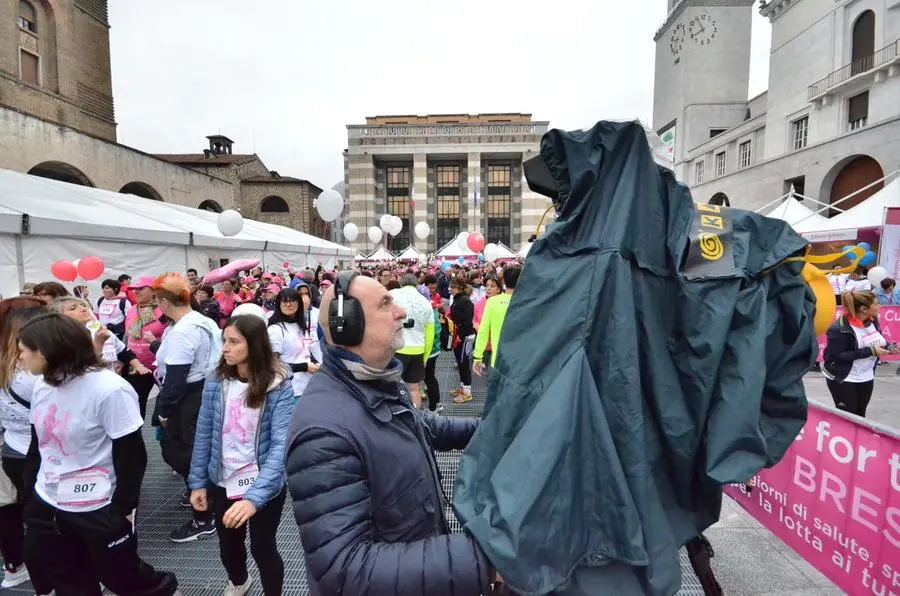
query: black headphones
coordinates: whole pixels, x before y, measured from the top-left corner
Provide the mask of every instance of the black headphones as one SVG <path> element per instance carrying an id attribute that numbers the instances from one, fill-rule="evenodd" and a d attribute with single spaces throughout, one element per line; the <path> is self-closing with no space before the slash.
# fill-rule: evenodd
<path id="1" fill-rule="evenodd" d="M 362 305 L 356 298 L 347 295 L 352 281 L 359 274 L 349 271 L 343 271 L 336 277 L 334 285 L 335 295 L 329 306 L 329 328 L 332 340 L 335 345 L 348 346 L 356 346 L 361 344 L 364 336 L 365 326 L 365 320 Z"/>

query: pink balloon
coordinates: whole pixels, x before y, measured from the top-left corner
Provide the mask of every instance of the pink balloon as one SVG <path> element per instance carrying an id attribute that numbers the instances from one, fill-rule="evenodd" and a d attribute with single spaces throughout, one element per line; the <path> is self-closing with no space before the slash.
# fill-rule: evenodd
<path id="1" fill-rule="evenodd" d="M 285 261 L 282 265 L 283 269 L 288 270 L 290 269 L 290 263 L 287 261 Z"/>
<path id="2" fill-rule="evenodd" d="M 86 281 L 91 281 L 97 279 L 103 274 L 105 267 L 103 260 L 95 256 L 90 256 L 79 259 L 77 270 L 79 276 Z"/>
<path id="3" fill-rule="evenodd" d="M 52 275 L 60 281 L 71 282 L 77 278 L 78 274 L 76 266 L 71 262 L 63 260 L 59 260 L 52 263 L 50 269 Z"/>
<path id="4" fill-rule="evenodd" d="M 467 246 L 472 252 L 479 253 L 482 251 L 485 245 L 485 240 L 483 235 L 479 232 L 473 232 L 468 235 L 467 242 Z"/>
<path id="5" fill-rule="evenodd" d="M 203 284 L 216 284 L 230 279 L 234 279 L 240 271 L 250 270 L 256 267 L 260 263 L 259 259 L 242 259 L 230 263 L 224 266 L 209 272 L 203 279 Z"/>

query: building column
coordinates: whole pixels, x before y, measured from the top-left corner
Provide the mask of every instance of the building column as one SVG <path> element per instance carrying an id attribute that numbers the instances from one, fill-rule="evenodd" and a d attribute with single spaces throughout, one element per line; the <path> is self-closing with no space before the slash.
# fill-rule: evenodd
<path id="1" fill-rule="evenodd" d="M 356 240 L 347 244 L 352 248 L 366 254 L 372 252 L 376 247 L 368 241 L 367 230 L 375 219 L 374 211 L 375 201 L 375 171 L 374 162 L 371 155 L 365 154 L 350 154 L 348 161 L 348 167 L 349 171 L 347 189 L 347 199 L 349 206 L 347 221 L 354 223 L 359 229 L 359 234 Z"/>
<path id="2" fill-rule="evenodd" d="M 481 153 L 468 153 L 467 176 L 467 196 L 464 198 L 467 206 L 466 212 L 467 214 L 463 221 L 462 231 L 473 232 L 482 230 L 481 216 L 483 203 L 486 199 L 480 191 L 483 187 L 480 174 L 481 172 Z M 475 203 L 476 184 L 478 187 L 478 204 Z"/>
<path id="3" fill-rule="evenodd" d="M 427 251 L 429 238 L 421 240 L 416 237 L 414 230 L 416 224 L 420 222 L 427 222 L 427 206 L 428 202 L 427 191 L 427 156 L 424 152 L 419 154 L 418 152 L 413 155 L 412 199 L 415 206 L 410 218 L 410 227 L 409 234 L 411 244 L 417 249 L 423 252 Z"/>

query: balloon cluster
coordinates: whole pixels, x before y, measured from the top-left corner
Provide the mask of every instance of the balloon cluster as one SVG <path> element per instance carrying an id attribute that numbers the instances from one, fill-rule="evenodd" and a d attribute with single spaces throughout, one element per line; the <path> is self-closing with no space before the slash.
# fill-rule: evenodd
<path id="1" fill-rule="evenodd" d="M 865 267 L 872 265 L 876 262 L 877 256 L 875 252 L 871 250 L 870 244 L 866 242 L 860 242 L 855 245 L 847 245 L 842 248 L 842 252 L 847 253 L 857 247 L 861 248 L 866 252 L 858 264 L 859 265 Z"/>
<path id="2" fill-rule="evenodd" d="M 103 260 L 95 256 L 88 256 L 72 262 L 64 260 L 58 260 L 52 263 L 50 269 L 53 276 L 60 281 L 69 282 L 75 281 L 79 276 L 86 281 L 91 281 L 97 279 L 103 274 L 105 267 Z"/>

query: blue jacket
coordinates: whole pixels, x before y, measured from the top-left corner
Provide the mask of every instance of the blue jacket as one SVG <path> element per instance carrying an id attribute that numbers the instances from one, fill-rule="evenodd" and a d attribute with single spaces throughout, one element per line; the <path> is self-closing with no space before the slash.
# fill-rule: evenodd
<path id="1" fill-rule="evenodd" d="M 259 474 L 251 489 L 242 497 L 259 509 L 278 494 L 284 486 L 286 479 L 284 464 L 286 440 L 293 406 L 293 393 L 289 377 L 274 382 L 266 395 L 257 429 L 256 451 Z M 218 484 L 221 458 L 224 392 L 222 380 L 216 376 L 210 376 L 205 382 L 197 424 L 190 470 L 187 484 L 192 490 Z"/>
<path id="2" fill-rule="evenodd" d="M 343 350 L 328 345 L 320 371 L 314 375 L 293 413 L 286 466 L 294 513 L 306 558 L 311 595 L 372 594 L 450 596 L 488 593 L 491 566 L 469 534 L 450 534 L 444 513 L 446 503 L 433 450 L 464 449 L 477 427 L 477 420 L 442 417 L 429 412 L 419 413 L 411 404 L 405 384 L 382 381 L 360 382 L 349 373 L 341 359 L 359 360 Z"/>

